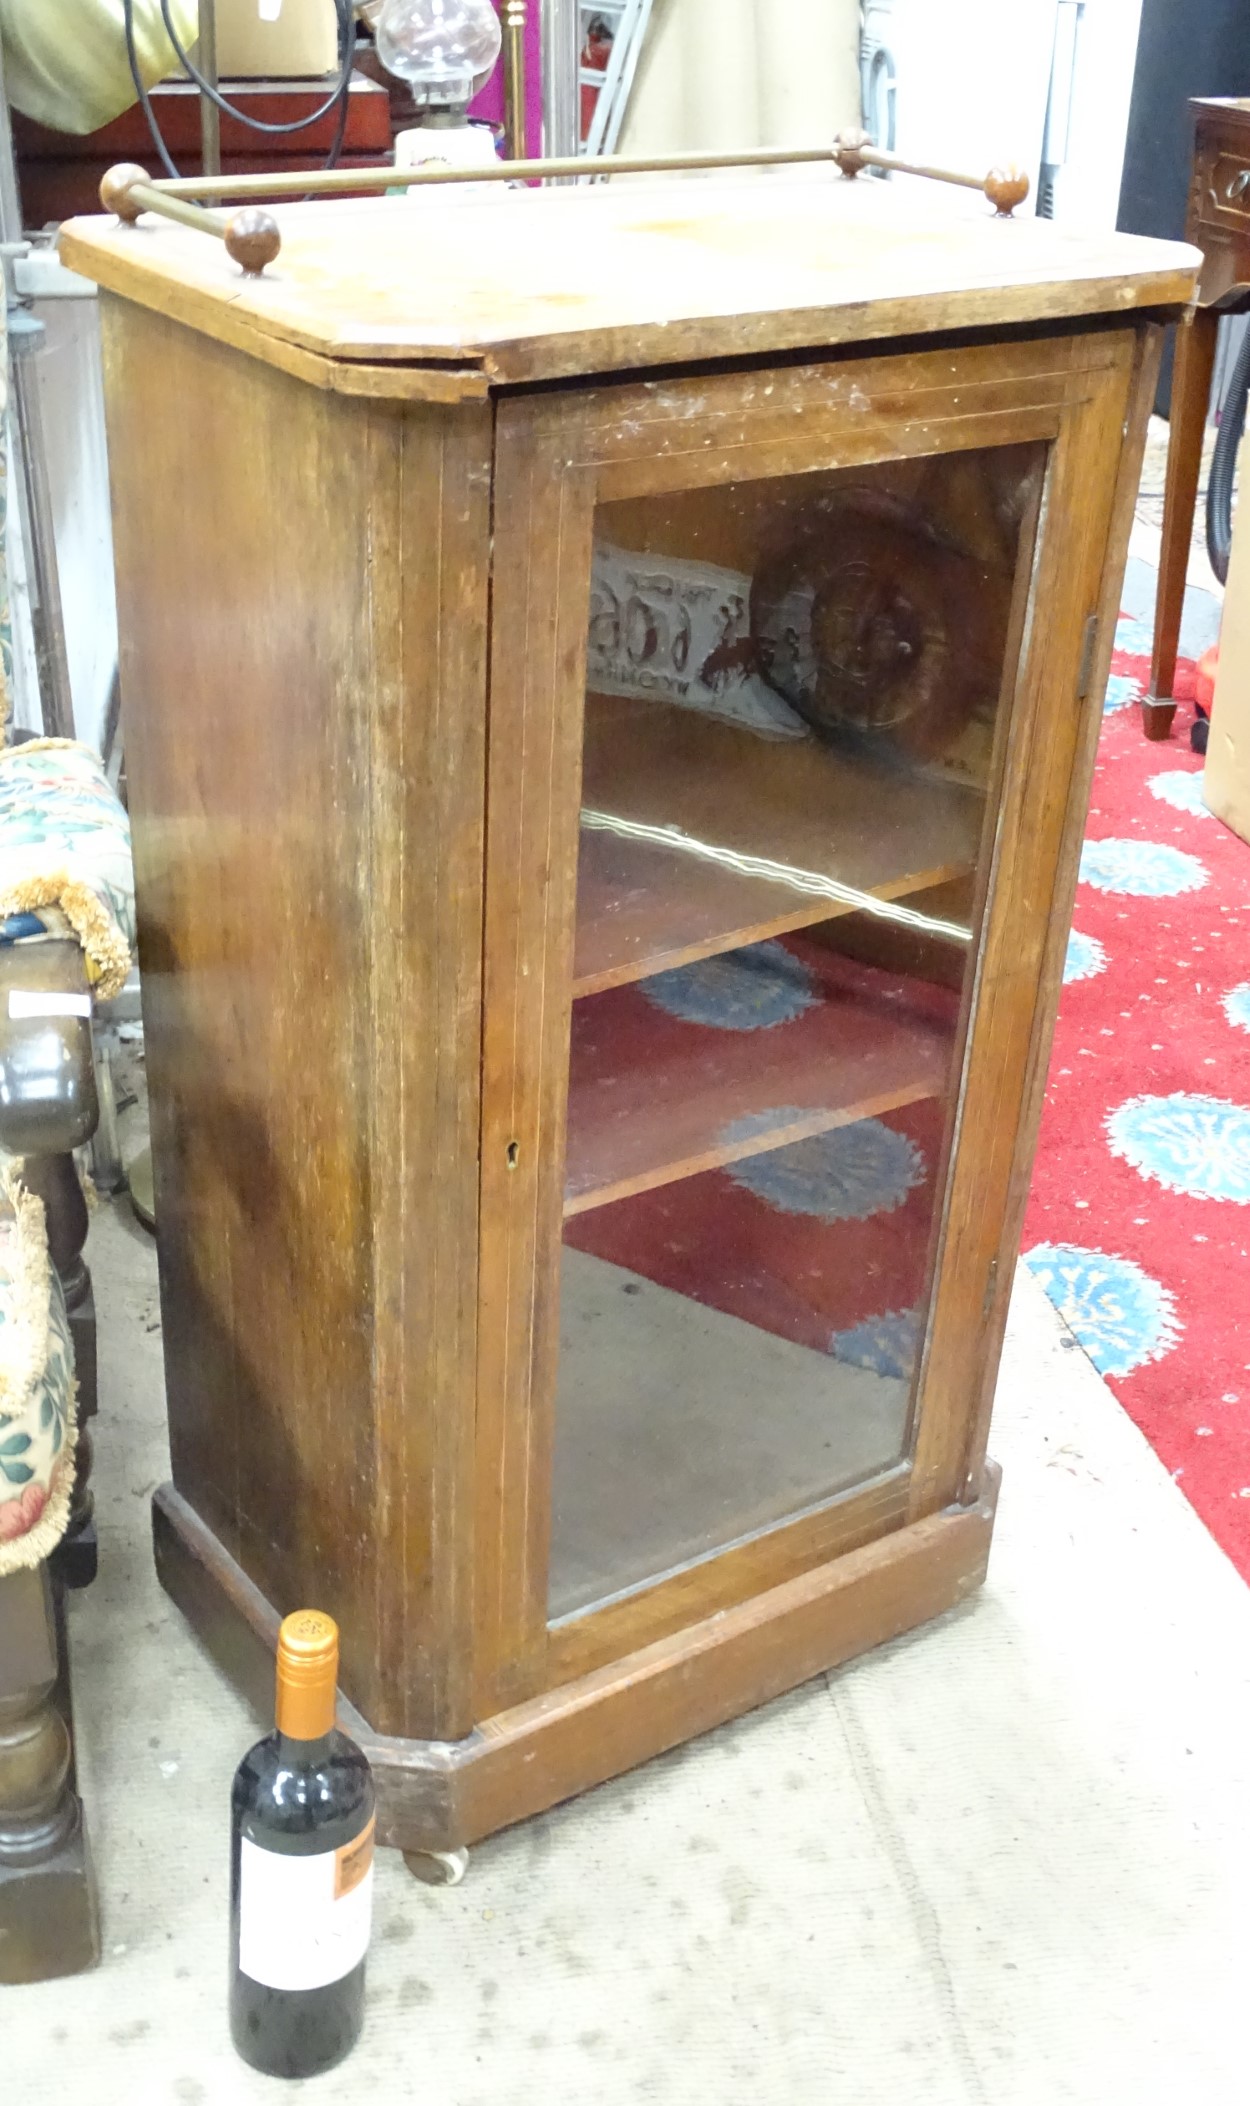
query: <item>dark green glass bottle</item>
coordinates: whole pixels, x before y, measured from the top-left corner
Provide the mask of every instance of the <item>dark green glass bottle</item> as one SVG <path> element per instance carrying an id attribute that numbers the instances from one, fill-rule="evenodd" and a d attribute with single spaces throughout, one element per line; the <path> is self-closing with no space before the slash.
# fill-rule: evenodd
<path id="1" fill-rule="evenodd" d="M 337 2064 L 356 2042 L 363 2022 L 366 1958 L 371 1923 L 374 1794 L 369 1764 L 357 1745 L 334 1727 L 339 1632 L 331 1618 L 311 1610 L 285 1618 L 278 1638 L 276 1730 L 249 1751 L 236 1772 L 231 1796 L 230 2021 L 234 2046 L 248 2063 L 267 2074 L 294 2078 L 314 2075 Z"/>

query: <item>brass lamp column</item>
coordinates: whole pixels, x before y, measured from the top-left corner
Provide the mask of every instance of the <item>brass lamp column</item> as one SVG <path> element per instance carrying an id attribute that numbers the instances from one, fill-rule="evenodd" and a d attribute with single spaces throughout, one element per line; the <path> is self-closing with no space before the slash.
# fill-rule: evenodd
<path id="1" fill-rule="evenodd" d="M 505 128 L 506 153 L 509 159 L 525 159 L 527 150 L 526 103 L 526 59 L 525 42 L 528 7 L 527 0 L 502 0 Z"/>

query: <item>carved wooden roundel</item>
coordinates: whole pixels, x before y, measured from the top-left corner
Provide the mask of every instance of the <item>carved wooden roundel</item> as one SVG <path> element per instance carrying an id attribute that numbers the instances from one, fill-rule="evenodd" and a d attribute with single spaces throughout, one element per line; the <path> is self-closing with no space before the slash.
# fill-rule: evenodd
<path id="1" fill-rule="evenodd" d="M 825 735 L 893 746 L 909 757 L 936 754 L 958 734 L 984 693 L 989 623 L 998 597 L 981 562 L 937 541 L 910 521 L 882 518 L 879 512 L 847 507 L 822 518 L 818 530 L 758 571 L 752 590 L 752 635 L 762 675 L 814 728 Z"/>

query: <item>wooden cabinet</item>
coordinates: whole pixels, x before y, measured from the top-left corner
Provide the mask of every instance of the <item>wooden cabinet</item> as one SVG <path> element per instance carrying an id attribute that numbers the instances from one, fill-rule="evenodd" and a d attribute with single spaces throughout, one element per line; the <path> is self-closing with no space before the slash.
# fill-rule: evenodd
<path id="1" fill-rule="evenodd" d="M 263 1689 L 279 1615 L 308 1600 L 340 1619 L 346 1712 L 376 1762 L 384 1836 L 420 1850 L 470 1843 L 959 1602 L 984 1576 L 996 1488 L 985 1445 L 1161 324 L 1191 292 L 1191 251 L 934 212 L 920 190 L 836 179 L 581 190 L 291 209 L 276 271 L 244 281 L 215 244 L 179 227 L 75 222 L 65 252 L 106 287 L 106 365 L 173 1467 L 154 1509 L 161 1576 L 235 1677 Z"/>

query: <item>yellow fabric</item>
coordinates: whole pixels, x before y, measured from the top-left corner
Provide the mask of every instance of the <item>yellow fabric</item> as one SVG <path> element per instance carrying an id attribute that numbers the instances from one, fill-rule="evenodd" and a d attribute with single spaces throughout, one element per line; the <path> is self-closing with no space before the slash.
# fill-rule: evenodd
<path id="1" fill-rule="evenodd" d="M 804 145 L 819 143 L 860 120 L 859 62 L 860 0 L 655 0 L 618 150 L 638 154 L 690 150 L 728 151 L 760 145 Z"/>
<path id="2" fill-rule="evenodd" d="M 126 50 L 123 0 L 0 0 L 0 24 L 6 89 L 10 102 L 27 117 L 65 133 L 86 134 L 111 121 L 136 101 Z M 136 51 L 145 85 L 151 85 L 177 68 L 177 60 L 163 25 L 159 0 L 133 0 Z M 183 48 L 189 48 L 198 33 L 198 0 L 171 0 L 170 13 Z"/>

